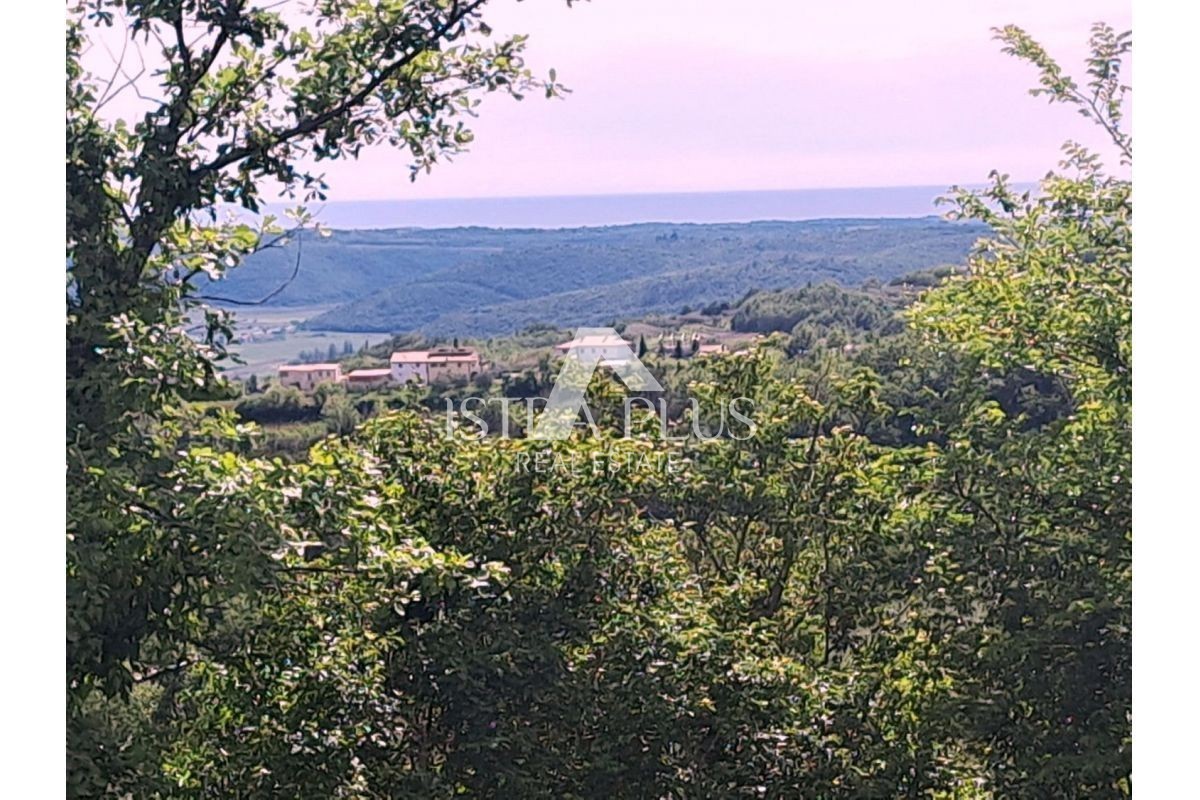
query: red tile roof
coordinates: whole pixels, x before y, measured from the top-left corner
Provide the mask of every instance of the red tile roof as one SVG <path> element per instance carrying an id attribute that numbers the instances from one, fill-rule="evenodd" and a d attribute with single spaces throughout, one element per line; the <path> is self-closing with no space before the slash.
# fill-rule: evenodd
<path id="1" fill-rule="evenodd" d="M 327 371 L 334 371 L 340 369 L 340 365 L 335 363 L 319 363 L 315 364 L 283 365 L 279 367 L 279 372 L 304 372 Z"/>
<path id="2" fill-rule="evenodd" d="M 470 363 L 479 361 L 479 355 L 475 350 L 468 348 L 461 348 L 457 349 L 444 349 L 409 351 L 397 351 L 392 353 L 390 359 L 391 363 L 434 364 L 447 363 Z"/>
<path id="3" fill-rule="evenodd" d="M 349 381 L 362 380 L 368 380 L 380 378 L 386 378 L 391 376 L 391 370 L 387 368 L 373 368 L 371 369 L 364 369 L 354 370 L 348 373 L 347 377 Z"/>

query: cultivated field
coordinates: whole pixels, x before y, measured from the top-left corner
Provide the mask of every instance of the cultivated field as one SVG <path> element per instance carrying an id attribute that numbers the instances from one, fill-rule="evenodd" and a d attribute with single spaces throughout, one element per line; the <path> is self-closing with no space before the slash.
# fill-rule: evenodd
<path id="1" fill-rule="evenodd" d="M 239 341 L 232 349 L 244 363 L 227 365 L 225 372 L 232 377 L 244 379 L 253 374 L 261 376 L 273 375 L 279 365 L 296 360 L 302 351 L 326 350 L 332 343 L 340 356 L 347 340 L 356 351 L 365 344 L 373 345 L 390 337 L 383 333 L 350 333 L 334 331 L 316 331 L 296 328 L 298 324 L 329 309 L 328 305 L 254 308 L 236 311 Z"/>

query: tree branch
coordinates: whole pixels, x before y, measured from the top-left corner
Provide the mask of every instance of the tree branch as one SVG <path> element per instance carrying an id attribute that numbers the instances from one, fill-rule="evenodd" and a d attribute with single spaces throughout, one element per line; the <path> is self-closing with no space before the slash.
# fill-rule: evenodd
<path id="1" fill-rule="evenodd" d="M 376 90 L 419 56 L 428 51 L 431 43 L 436 43 L 452 28 L 484 4 L 487 0 L 475 0 L 464 7 L 453 10 L 444 23 L 440 26 L 419 46 L 383 69 L 360 89 L 332 108 L 301 121 L 290 127 L 277 131 L 264 143 L 233 148 L 217 158 L 194 169 L 190 174 L 197 176 L 218 171 L 258 153 L 264 153 L 295 138 L 315 132 L 328 123 L 361 106 Z"/>
<path id="2" fill-rule="evenodd" d="M 278 295 L 290 285 L 298 275 L 301 263 L 303 238 L 301 234 L 296 238 L 297 246 L 297 252 L 293 270 L 290 276 L 279 286 L 257 301 L 248 301 L 220 296 L 200 294 L 196 295 L 198 299 L 240 306 L 252 306 L 263 305 Z"/>

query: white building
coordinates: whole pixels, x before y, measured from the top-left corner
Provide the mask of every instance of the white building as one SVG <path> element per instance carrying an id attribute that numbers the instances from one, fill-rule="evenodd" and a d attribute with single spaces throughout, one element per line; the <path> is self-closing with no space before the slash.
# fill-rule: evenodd
<path id="1" fill-rule="evenodd" d="M 601 363 L 628 361 L 633 353 L 633 347 L 624 339 L 614 333 L 605 334 L 587 334 L 556 346 L 556 350 L 564 355 L 572 351 L 581 360 L 587 362 L 597 361 Z"/>

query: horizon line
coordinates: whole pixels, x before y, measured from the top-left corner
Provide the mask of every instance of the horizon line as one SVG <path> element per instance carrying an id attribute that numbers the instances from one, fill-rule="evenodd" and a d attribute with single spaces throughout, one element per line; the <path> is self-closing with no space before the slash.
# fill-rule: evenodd
<path id="1" fill-rule="evenodd" d="M 325 205 L 343 203 L 397 203 L 535 200 L 548 200 L 572 198 L 604 198 L 705 195 L 720 194 L 782 194 L 802 192 L 840 192 L 915 189 L 934 189 L 941 192 L 949 192 L 956 188 L 977 188 L 991 185 L 986 179 L 977 182 L 879 185 L 811 187 L 780 189 L 733 189 L 667 190 L 663 191 L 645 190 L 610 192 L 466 196 L 327 199 L 306 205 Z M 1009 184 L 1014 187 L 1033 186 L 1038 184 L 1042 179 L 1016 180 L 1008 177 Z M 267 205 L 290 205 L 281 201 L 268 201 Z"/>

